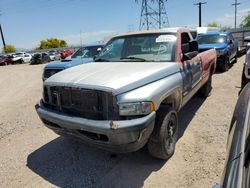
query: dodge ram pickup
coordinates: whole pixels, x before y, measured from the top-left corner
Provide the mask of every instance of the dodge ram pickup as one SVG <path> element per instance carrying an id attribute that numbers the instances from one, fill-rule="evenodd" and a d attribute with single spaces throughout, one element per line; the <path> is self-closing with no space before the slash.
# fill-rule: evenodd
<path id="1" fill-rule="evenodd" d="M 43 87 L 43 98 L 34 106 L 42 122 L 59 135 L 70 135 L 81 139 L 88 144 L 117 153 L 122 153 L 135 151 L 147 144 L 149 153 L 156 158 L 167 159 L 173 155 L 178 137 L 178 117 L 177 113 L 190 99 L 197 91 L 201 97 L 208 97 L 212 88 L 212 76 L 216 67 L 216 51 L 212 49 L 198 54 L 198 45 L 186 28 L 169 28 L 165 29 L 130 33 L 114 37 L 107 43 L 99 55 L 95 58 L 95 62 L 74 67 L 58 73 L 45 80 Z"/>

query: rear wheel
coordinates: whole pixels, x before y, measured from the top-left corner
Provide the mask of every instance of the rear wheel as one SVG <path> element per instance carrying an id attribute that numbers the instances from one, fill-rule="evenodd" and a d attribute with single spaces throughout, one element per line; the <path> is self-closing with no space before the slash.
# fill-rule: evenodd
<path id="1" fill-rule="evenodd" d="M 152 134 L 148 142 L 148 149 L 150 154 L 155 157 L 158 158 L 167 160 L 168 159 L 172 156 L 175 150 L 175 146 L 178 138 L 178 122 L 177 113 L 172 107 L 168 106 L 163 106 L 157 111 L 156 120 L 155 126 Z"/>
<path id="2" fill-rule="evenodd" d="M 210 73 L 208 81 L 203 85 L 199 91 L 199 96 L 206 98 L 207 97 L 211 95 L 212 87 L 212 77 L 211 73 Z"/>

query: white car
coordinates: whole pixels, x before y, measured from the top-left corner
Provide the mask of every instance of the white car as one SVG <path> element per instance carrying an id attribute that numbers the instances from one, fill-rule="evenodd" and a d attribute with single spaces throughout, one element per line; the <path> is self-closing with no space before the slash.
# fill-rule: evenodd
<path id="1" fill-rule="evenodd" d="M 24 52 L 18 52 L 12 55 L 12 62 L 13 64 L 18 63 L 28 63 L 30 62 L 32 57 L 31 54 Z"/>
<path id="2" fill-rule="evenodd" d="M 51 61 L 58 60 L 62 59 L 61 58 L 60 54 L 55 50 L 52 50 L 48 52 L 48 54 L 50 58 Z"/>

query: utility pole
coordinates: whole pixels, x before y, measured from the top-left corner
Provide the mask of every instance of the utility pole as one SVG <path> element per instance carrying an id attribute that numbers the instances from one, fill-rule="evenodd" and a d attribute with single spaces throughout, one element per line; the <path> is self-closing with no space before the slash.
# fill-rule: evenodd
<path id="1" fill-rule="evenodd" d="M 242 3 L 238 3 L 237 0 L 235 0 L 235 3 L 231 5 L 234 6 L 235 6 L 235 24 L 234 25 L 236 30 L 237 24 L 237 6 L 238 6 Z"/>
<path id="2" fill-rule="evenodd" d="M 1 25 L 1 22 L 0 25 L 0 31 L 3 45 L 3 46 L 5 50 L 5 42 L 3 33 Z M 1 17 L 1 13 L 0 11 L 0 15 Z"/>
<path id="3" fill-rule="evenodd" d="M 200 2 L 193 4 L 197 6 L 198 4 L 199 10 L 199 27 L 203 26 L 202 25 L 201 20 L 201 7 L 203 4 L 207 4 L 207 2 Z"/>

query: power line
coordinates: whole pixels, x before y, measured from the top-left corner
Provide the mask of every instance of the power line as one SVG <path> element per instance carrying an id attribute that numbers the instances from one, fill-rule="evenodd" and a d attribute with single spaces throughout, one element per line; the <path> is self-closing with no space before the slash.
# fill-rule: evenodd
<path id="1" fill-rule="evenodd" d="M 148 30 L 154 28 L 158 28 L 169 27 L 169 23 L 167 14 L 165 6 L 165 2 L 167 2 L 167 0 L 142 0 L 141 10 L 140 23 L 139 29 L 142 30 L 142 29 L 146 29 Z M 140 0 L 134 0 L 137 2 Z"/>
<path id="2" fill-rule="evenodd" d="M 242 3 L 238 3 L 237 0 L 234 1 L 236 2 L 231 5 L 234 6 L 235 6 L 235 22 L 234 26 L 235 24 L 235 30 L 237 26 L 237 6 L 238 6 Z"/>
<path id="3" fill-rule="evenodd" d="M 197 2 L 199 3 L 195 3 L 194 5 L 199 7 L 199 26 L 200 28 L 202 26 L 201 19 L 202 21 L 201 16 L 201 9 L 202 5 L 207 4 L 207 2 Z"/>

